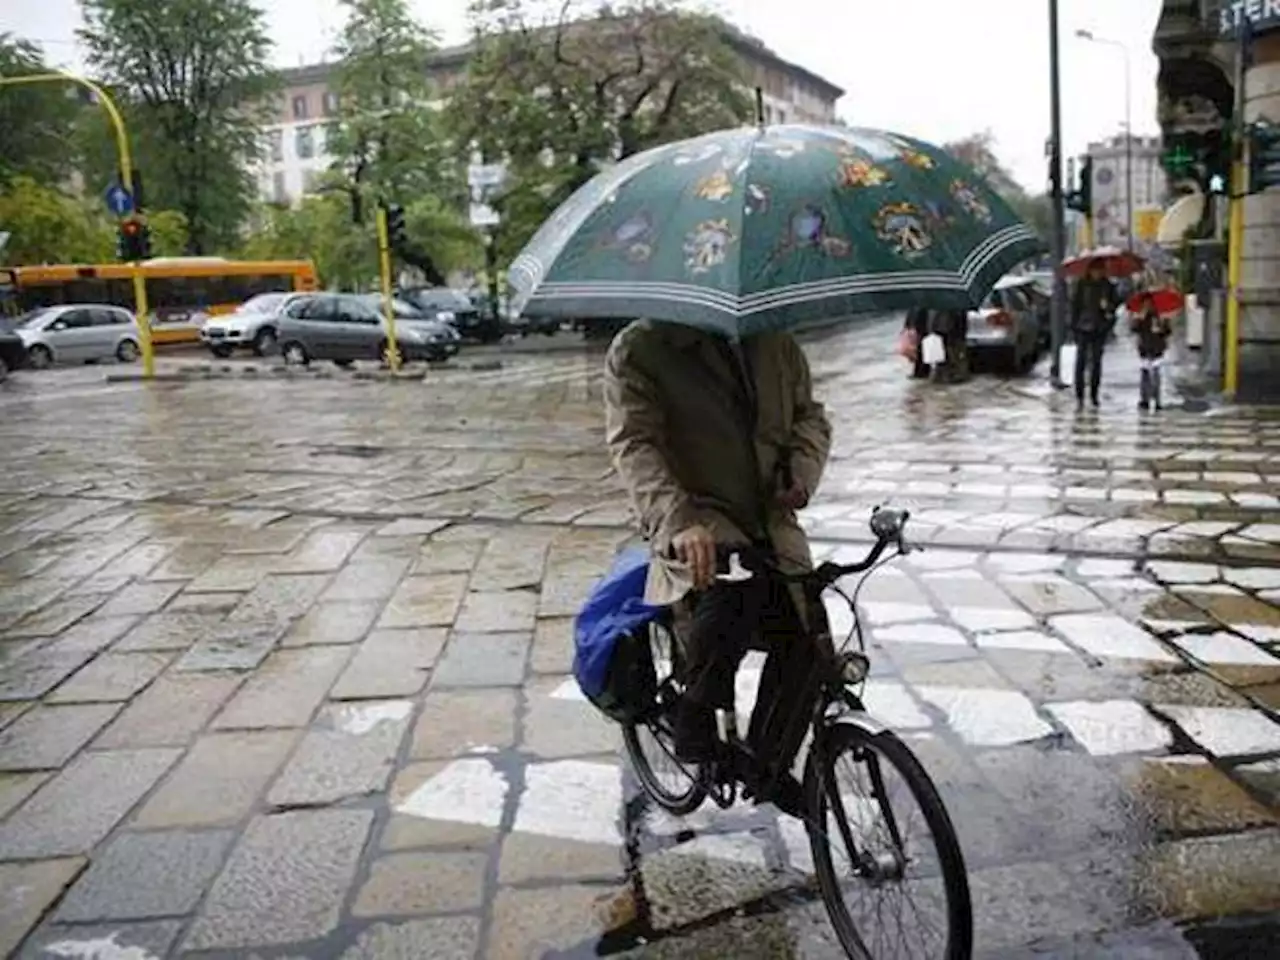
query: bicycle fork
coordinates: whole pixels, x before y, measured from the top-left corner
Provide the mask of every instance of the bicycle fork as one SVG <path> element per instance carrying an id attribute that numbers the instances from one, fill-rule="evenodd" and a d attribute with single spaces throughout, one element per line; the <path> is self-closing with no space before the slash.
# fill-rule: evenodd
<path id="1" fill-rule="evenodd" d="M 708 795 L 721 809 L 728 809 L 737 801 L 738 785 L 732 759 L 736 751 L 744 749 L 738 734 L 736 713 L 735 709 L 717 708 L 715 714 L 717 736 L 722 748 L 723 759 L 718 760 L 709 766 L 710 777 L 707 786 Z"/>

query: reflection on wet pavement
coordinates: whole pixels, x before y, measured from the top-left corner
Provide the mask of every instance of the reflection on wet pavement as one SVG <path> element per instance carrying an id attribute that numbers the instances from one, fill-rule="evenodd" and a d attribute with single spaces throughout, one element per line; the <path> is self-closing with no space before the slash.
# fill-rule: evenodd
<path id="1" fill-rule="evenodd" d="M 422 382 L 244 376 L 141 385 L 103 383 L 78 370 L 13 380 L 0 391 L 5 468 L 0 477 L 0 953 L 149 960 L 192 950 L 209 956 L 493 958 L 584 957 L 828 958 L 841 956 L 813 884 L 804 829 L 767 806 L 701 810 L 679 821 L 648 807 L 620 756 L 618 732 L 581 699 L 571 679 L 571 619 L 586 591 L 630 531 L 600 440 L 599 356 L 513 357 L 502 371 L 434 371 Z M 824 339 L 810 355 L 836 427 L 836 451 L 821 492 L 803 519 L 821 556 L 861 555 L 869 507 L 889 499 L 912 508 L 911 534 L 928 548 L 883 570 L 859 595 L 873 666 L 865 697 L 872 712 L 907 738 L 943 791 L 970 869 L 981 955 L 1168 957 L 1273 953 L 1277 927 L 1214 923 L 1280 910 L 1280 417 L 1250 409 L 1143 416 L 1135 411 L 1137 364 L 1119 348 L 1101 413 L 1079 415 L 1034 379 L 942 387 L 906 382 L 884 324 Z M 740 676 L 740 710 L 750 710 L 761 664 L 753 654 Z"/>

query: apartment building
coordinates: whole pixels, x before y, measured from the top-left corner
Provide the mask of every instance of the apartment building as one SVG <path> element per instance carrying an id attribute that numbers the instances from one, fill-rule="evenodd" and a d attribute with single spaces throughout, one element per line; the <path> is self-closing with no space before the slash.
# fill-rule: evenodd
<path id="1" fill-rule="evenodd" d="M 336 64 L 322 63 L 283 71 L 283 88 L 275 120 L 264 128 L 263 154 L 256 173 L 262 199 L 278 203 L 294 203 L 313 190 L 318 179 L 331 161 L 325 149 L 326 127 L 337 109 L 337 96 L 331 86 Z M 724 40 L 741 60 L 748 83 L 763 90 L 765 120 L 770 123 L 833 123 L 836 119 L 836 104 L 845 92 L 840 87 L 801 66 L 781 58 L 761 42 L 725 24 Z M 438 50 L 427 63 L 427 73 L 443 96 L 463 78 L 473 48 L 467 45 Z"/>
<path id="2" fill-rule="evenodd" d="M 1127 220 L 1127 165 L 1130 154 L 1126 147 L 1126 133 L 1101 142 L 1089 144 L 1087 152 L 1094 162 L 1092 191 L 1095 225 L 1095 241 L 1100 245 L 1126 246 L 1128 242 Z M 1162 209 L 1168 193 L 1166 174 L 1162 166 L 1162 140 L 1158 137 L 1133 136 L 1131 149 L 1134 222 L 1136 234 L 1140 211 Z"/>

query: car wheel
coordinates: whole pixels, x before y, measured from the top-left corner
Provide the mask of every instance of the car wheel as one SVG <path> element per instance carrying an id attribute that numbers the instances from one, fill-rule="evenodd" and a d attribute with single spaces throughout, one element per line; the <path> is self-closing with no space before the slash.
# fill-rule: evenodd
<path id="1" fill-rule="evenodd" d="M 216 345 L 210 347 L 210 351 L 215 357 L 223 359 L 230 357 L 233 351 L 232 347 L 224 344 Z"/>
<path id="2" fill-rule="evenodd" d="M 286 365 L 302 366 L 307 366 L 311 360 L 305 348 L 300 342 L 294 341 L 289 341 L 282 346 L 281 353 L 284 361 Z"/>
<path id="3" fill-rule="evenodd" d="M 256 356 L 263 357 L 274 353 L 277 347 L 277 335 L 275 329 L 270 327 L 263 327 L 254 338 L 251 348 Z"/>
<path id="4" fill-rule="evenodd" d="M 35 369 L 45 369 L 52 365 L 53 359 L 51 352 L 48 348 L 37 343 L 28 349 L 28 360 L 31 366 Z"/>
<path id="5" fill-rule="evenodd" d="M 124 340 L 118 346 L 116 352 L 116 357 L 119 362 L 126 363 L 131 363 L 136 361 L 139 356 L 139 346 L 134 340 Z"/>

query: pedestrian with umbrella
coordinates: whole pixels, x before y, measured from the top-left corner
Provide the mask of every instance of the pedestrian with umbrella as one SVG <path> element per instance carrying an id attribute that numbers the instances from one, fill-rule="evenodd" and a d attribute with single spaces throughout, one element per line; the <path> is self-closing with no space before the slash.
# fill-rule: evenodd
<path id="1" fill-rule="evenodd" d="M 1115 313 L 1120 301 L 1114 284 L 1108 277 L 1105 262 L 1100 259 L 1090 263 L 1084 277 L 1077 281 L 1072 298 L 1070 327 L 1076 348 L 1074 383 L 1078 410 L 1083 410 L 1087 373 L 1089 395 L 1092 406 L 1098 408 L 1102 369 L 1102 361 L 1106 343 L 1115 322 Z"/>
<path id="2" fill-rule="evenodd" d="M 1139 409 L 1146 411 L 1153 407 L 1158 411 L 1162 409 L 1161 394 L 1161 371 L 1163 359 L 1172 330 L 1170 315 L 1181 309 L 1183 300 L 1181 294 L 1174 290 L 1139 291 L 1125 303 L 1131 315 L 1130 328 L 1136 336 L 1141 371 Z"/>
<path id="3" fill-rule="evenodd" d="M 529 316 L 638 318 L 614 339 L 605 362 L 606 443 L 651 552 L 643 600 L 673 609 L 680 641 L 683 694 L 675 707 L 671 753 L 694 763 L 715 755 L 715 715 L 733 717 L 734 677 L 750 641 L 766 637 L 768 654 L 746 742 L 770 773 L 763 788 L 782 810 L 804 813 L 806 796 L 790 772 L 816 692 L 814 664 L 832 657 L 821 600 L 769 577 L 726 582 L 716 578 L 725 548 L 754 546 L 771 557 L 782 572 L 797 575 L 813 568 L 809 543 L 796 515 L 818 490 L 831 444 L 831 425 L 815 395 L 806 356 L 789 331 L 808 321 L 918 308 L 966 310 L 982 300 L 1005 271 L 1043 250 L 1043 243 L 981 179 L 935 146 L 887 132 L 829 127 L 759 125 L 710 134 L 627 158 L 579 189 L 538 231 L 510 268 L 514 310 Z"/>

